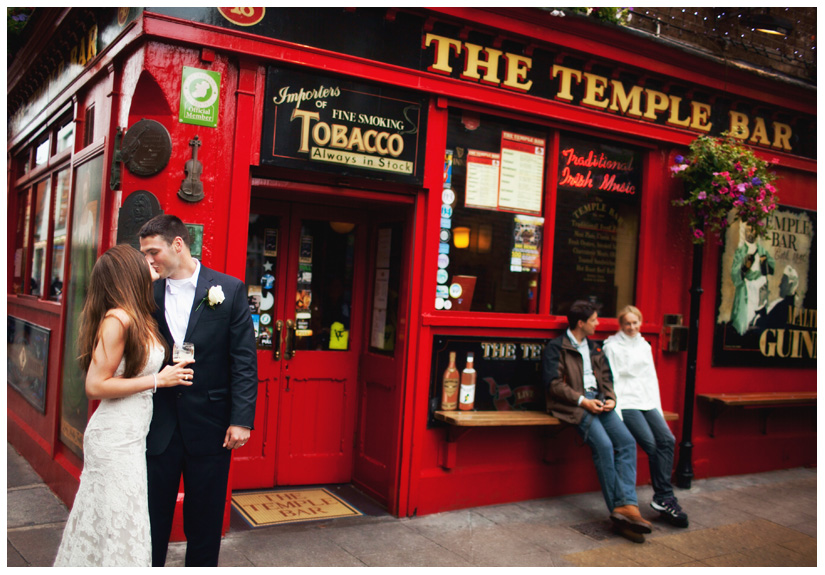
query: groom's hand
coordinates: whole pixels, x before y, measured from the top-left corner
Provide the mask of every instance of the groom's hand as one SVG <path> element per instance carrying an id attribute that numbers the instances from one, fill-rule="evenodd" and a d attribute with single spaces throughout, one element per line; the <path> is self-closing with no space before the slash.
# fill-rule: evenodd
<path id="1" fill-rule="evenodd" d="M 245 427 L 232 425 L 228 429 L 224 440 L 223 447 L 227 449 L 236 449 L 242 447 L 249 439 L 251 430 Z"/>

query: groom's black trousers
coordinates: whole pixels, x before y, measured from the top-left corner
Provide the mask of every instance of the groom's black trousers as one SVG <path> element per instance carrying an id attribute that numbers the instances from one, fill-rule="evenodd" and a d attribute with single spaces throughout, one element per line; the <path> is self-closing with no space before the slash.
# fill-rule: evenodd
<path id="1" fill-rule="evenodd" d="M 187 543 L 185 566 L 217 566 L 220 548 L 226 494 L 231 456 L 230 450 L 214 455 L 193 456 L 186 452 L 180 431 L 177 426 L 168 447 L 162 454 L 147 456 L 149 510 L 152 536 L 152 565 L 158 567 L 165 566 L 168 545 L 181 476 L 184 483 L 183 522 Z"/>

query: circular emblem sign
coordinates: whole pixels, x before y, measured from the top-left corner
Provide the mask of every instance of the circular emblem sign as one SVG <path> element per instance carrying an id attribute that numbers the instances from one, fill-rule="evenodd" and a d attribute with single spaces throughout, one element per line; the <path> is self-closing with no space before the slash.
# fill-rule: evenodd
<path id="1" fill-rule="evenodd" d="M 171 138 L 165 127 L 157 121 L 148 119 L 142 119 L 130 127 L 123 138 L 121 148 L 121 157 L 126 167 L 132 174 L 145 177 L 157 174 L 167 165 L 171 155 Z"/>
<path id="2" fill-rule="evenodd" d="M 209 108 L 214 104 L 219 95 L 218 85 L 211 76 L 203 72 L 194 72 L 187 75 L 183 85 L 182 93 L 187 103 L 196 108 Z"/>
<path id="3" fill-rule="evenodd" d="M 265 7 L 218 7 L 218 10 L 223 17 L 234 24 L 241 26 L 251 26 L 256 24 L 261 21 L 265 13 Z"/>

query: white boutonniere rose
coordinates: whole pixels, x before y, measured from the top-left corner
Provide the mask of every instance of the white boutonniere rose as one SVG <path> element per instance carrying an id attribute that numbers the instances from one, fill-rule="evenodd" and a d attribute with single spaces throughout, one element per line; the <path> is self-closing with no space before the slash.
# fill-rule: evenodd
<path id="1" fill-rule="evenodd" d="M 217 285 L 209 288 L 207 295 L 203 298 L 198 306 L 198 308 L 205 302 L 213 309 L 219 305 L 222 304 L 225 299 L 225 296 L 221 287 L 223 286 Z"/>

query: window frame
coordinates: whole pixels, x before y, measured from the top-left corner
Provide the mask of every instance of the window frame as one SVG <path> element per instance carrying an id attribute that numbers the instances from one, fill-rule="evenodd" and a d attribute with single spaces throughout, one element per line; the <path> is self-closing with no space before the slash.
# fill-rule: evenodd
<path id="1" fill-rule="evenodd" d="M 16 176 L 9 194 L 11 199 L 9 213 L 25 219 L 22 238 L 16 225 L 14 235 L 9 234 L 11 244 L 7 252 L 12 261 L 7 287 L 7 295 L 41 302 L 61 305 L 62 297 L 52 297 L 49 287 L 54 265 L 55 226 L 58 186 L 62 172 L 68 170 L 66 202 L 70 209 L 73 194 L 71 161 L 77 142 L 77 125 L 70 110 L 64 110 L 52 123 L 29 139 L 23 148 L 12 154 L 11 173 Z M 35 247 L 35 217 L 38 188 L 42 185 L 47 186 L 47 193 L 43 203 L 47 208 L 44 236 Z M 35 251 L 43 249 L 41 269 L 43 273 L 39 293 L 31 294 L 35 260 Z M 71 140 L 63 149 L 57 152 L 59 134 L 64 135 L 68 125 L 73 125 Z M 48 157 L 38 165 L 36 156 L 37 150 L 47 144 Z M 20 267 L 21 276 L 15 275 L 16 254 L 22 248 Z M 69 259 L 64 257 L 61 265 L 64 279 Z M 68 241 L 69 223 L 67 218 L 64 247 Z"/>
<path id="2" fill-rule="evenodd" d="M 650 249 L 648 229 L 650 225 L 650 193 L 651 180 L 647 177 L 650 155 L 662 149 L 660 143 L 641 137 L 637 138 L 614 132 L 604 132 L 594 125 L 574 125 L 542 116 L 532 115 L 522 110 L 498 108 L 444 99 L 440 107 L 444 108 L 443 125 L 444 139 L 441 143 L 441 157 L 447 149 L 447 122 L 450 111 L 465 111 L 533 125 L 548 129 L 546 149 L 545 175 L 542 216 L 545 220 L 541 264 L 542 272 L 539 276 L 537 309 L 534 313 L 457 311 L 453 310 L 439 310 L 428 302 L 423 315 L 424 325 L 435 327 L 450 327 L 479 328 L 508 326 L 513 329 L 558 327 L 567 326 L 567 317 L 551 313 L 552 275 L 555 244 L 558 157 L 561 134 L 565 133 L 590 138 L 595 138 L 618 145 L 627 145 L 636 148 L 641 155 L 642 167 L 642 194 L 649 199 L 641 201 L 636 254 L 634 301 L 638 301 L 643 283 L 638 279 L 643 275 Z M 440 218 L 440 202 L 433 202 L 432 212 L 427 217 L 437 229 Z M 435 286 L 435 273 L 431 278 Z"/>

